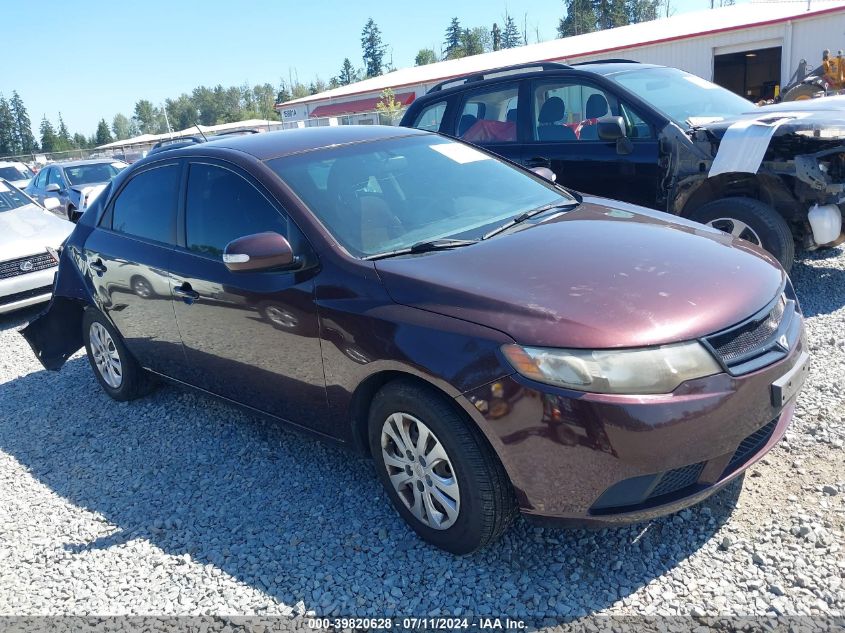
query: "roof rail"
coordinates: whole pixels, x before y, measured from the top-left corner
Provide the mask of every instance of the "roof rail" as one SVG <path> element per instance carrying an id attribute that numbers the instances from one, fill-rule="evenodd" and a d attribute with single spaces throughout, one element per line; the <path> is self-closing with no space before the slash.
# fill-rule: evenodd
<path id="1" fill-rule="evenodd" d="M 534 62 L 496 68 L 462 76 L 446 80 L 437 84 L 427 92 L 430 93 L 442 90 L 451 87 L 492 78 L 499 76 L 505 76 L 522 72 L 530 72 L 536 70 L 554 70 L 571 69 L 570 65 L 554 62 Z"/>
<path id="2" fill-rule="evenodd" d="M 604 59 L 594 60 L 579 62 L 572 64 L 572 66 L 577 66 L 594 64 L 611 63 L 633 63 L 637 64 L 641 63 L 635 60 L 617 58 L 612 58 L 608 59 Z"/>

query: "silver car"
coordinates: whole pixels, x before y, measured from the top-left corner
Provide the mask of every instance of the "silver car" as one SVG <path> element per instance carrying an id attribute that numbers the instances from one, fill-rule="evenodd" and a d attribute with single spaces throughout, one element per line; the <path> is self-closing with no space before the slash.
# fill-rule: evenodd
<path id="1" fill-rule="evenodd" d="M 31 180 L 35 175 L 27 165 L 18 161 L 4 161 L 0 160 L 0 179 L 4 179 L 14 186 L 20 189 L 27 187 Z"/>
<path id="2" fill-rule="evenodd" d="M 58 258 L 55 254 L 74 227 L 72 223 L 57 217 L 4 180 L 0 179 L 0 314 L 50 300 Z M 56 201 L 50 201 L 47 206 L 56 206 Z"/>
<path id="3" fill-rule="evenodd" d="M 97 159 L 56 163 L 46 166 L 30 182 L 26 189 L 26 193 L 42 205 L 49 198 L 56 198 L 60 203 L 56 209 L 57 215 L 75 222 L 111 180 L 117 174 L 129 165 L 122 161 L 111 159 Z"/>

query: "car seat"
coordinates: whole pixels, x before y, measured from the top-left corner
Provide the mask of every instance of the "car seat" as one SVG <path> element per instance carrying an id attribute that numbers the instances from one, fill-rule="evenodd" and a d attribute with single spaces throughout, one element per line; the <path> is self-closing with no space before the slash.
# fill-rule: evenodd
<path id="1" fill-rule="evenodd" d="M 575 132 L 561 123 L 565 117 L 565 105 L 563 101 L 560 97 L 550 97 L 543 104 L 539 112 L 537 132 L 539 141 L 577 140 Z"/>
<path id="2" fill-rule="evenodd" d="M 581 140 L 598 140 L 597 123 L 598 119 L 609 114 L 609 106 L 607 100 L 604 95 L 597 93 L 593 93 L 587 100 L 585 107 L 585 119 L 582 123 L 578 135 Z"/>

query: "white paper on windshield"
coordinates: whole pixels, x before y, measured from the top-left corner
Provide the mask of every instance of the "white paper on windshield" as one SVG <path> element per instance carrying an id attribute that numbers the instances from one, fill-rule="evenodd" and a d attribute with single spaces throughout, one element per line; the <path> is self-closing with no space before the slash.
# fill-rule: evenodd
<path id="1" fill-rule="evenodd" d="M 489 160 L 491 157 L 469 146 L 457 143 L 444 143 L 429 146 L 434 150 L 460 164 L 464 164 L 484 160 Z"/>
<path id="2" fill-rule="evenodd" d="M 700 116 L 696 117 L 691 117 L 687 118 L 686 122 L 692 127 L 697 127 L 720 121 L 724 119 L 724 117 L 718 116 Z"/>
<path id="3" fill-rule="evenodd" d="M 697 86 L 708 90 L 717 88 L 717 86 L 710 82 L 697 76 L 693 75 L 684 75 L 684 79 L 691 83 Z"/>
<path id="4" fill-rule="evenodd" d="M 782 117 L 773 120 L 769 120 L 765 122 L 758 119 L 747 119 L 739 121 L 733 124 L 726 130 L 707 177 L 712 177 L 724 173 L 757 173 L 771 139 L 780 125 L 796 117 Z"/>

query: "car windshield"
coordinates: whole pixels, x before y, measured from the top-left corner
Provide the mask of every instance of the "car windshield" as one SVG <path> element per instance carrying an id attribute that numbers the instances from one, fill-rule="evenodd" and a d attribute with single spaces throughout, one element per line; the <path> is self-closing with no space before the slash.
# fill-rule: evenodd
<path id="1" fill-rule="evenodd" d="M 674 68 L 646 68 L 609 75 L 608 77 L 634 93 L 670 118 L 681 127 L 688 128 L 701 123 L 733 117 L 752 111 L 757 107 L 749 101 L 721 87 L 699 77 Z"/>
<path id="2" fill-rule="evenodd" d="M 356 257 L 370 257 L 407 248 L 419 243 L 445 239 L 475 240 L 514 216 L 550 204 L 570 204 L 575 200 L 558 188 L 472 147 L 433 135 L 412 135 L 311 151 L 270 160 L 266 163 L 288 184 L 343 246 Z"/>
<path id="3" fill-rule="evenodd" d="M 31 200 L 26 197 L 23 193 L 1 181 L 0 182 L 0 213 L 12 210 L 26 205 L 31 204 Z"/>
<path id="4" fill-rule="evenodd" d="M 8 165 L 0 167 L 0 178 L 10 181 L 16 181 L 30 179 L 34 177 L 34 175 L 30 169 L 24 165 Z"/>
<path id="5" fill-rule="evenodd" d="M 113 162 L 107 163 L 98 163 L 64 167 L 64 172 L 68 180 L 71 185 L 79 185 L 94 184 L 108 182 L 126 166 L 121 163 Z"/>

